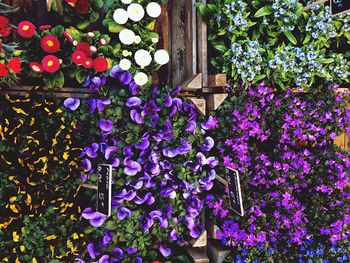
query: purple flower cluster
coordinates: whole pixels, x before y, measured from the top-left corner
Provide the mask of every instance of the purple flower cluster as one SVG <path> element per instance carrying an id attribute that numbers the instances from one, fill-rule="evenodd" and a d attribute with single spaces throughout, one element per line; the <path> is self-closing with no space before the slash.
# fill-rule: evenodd
<path id="1" fill-rule="evenodd" d="M 121 83 L 129 87 L 130 97 L 124 99 L 112 96 L 108 100 L 94 99 L 87 102 L 92 117 L 96 119 L 100 135 L 93 143 L 84 147 L 81 155 L 84 181 L 91 180 L 95 175 L 95 170 L 98 163 L 111 163 L 116 170 L 116 174 L 113 178 L 114 182 L 112 201 L 113 217 L 107 218 L 96 212 L 91 208 L 86 208 L 82 215 L 94 227 L 104 227 L 105 231 L 113 230 L 114 238 L 103 236 L 103 242 L 91 242 L 88 247 L 90 259 L 99 260 L 103 262 L 120 262 L 128 258 L 139 262 L 152 251 L 157 251 L 156 255 L 160 257 L 169 257 L 172 252 L 171 245 L 186 245 L 190 239 L 199 237 L 203 230 L 200 219 L 201 212 L 204 207 L 203 192 L 212 189 L 214 183 L 218 161 L 210 154 L 215 145 L 214 138 L 205 135 L 207 131 L 217 126 L 217 120 L 211 117 L 201 123 L 194 105 L 176 97 L 180 89 L 159 91 L 157 87 L 152 90 L 149 98 L 140 95 L 126 82 Z M 148 239 L 156 240 L 156 247 L 147 247 L 143 242 Z M 113 69 L 111 73 L 119 78 L 124 72 Z M 118 245 L 117 250 L 106 243 Z M 121 100 L 125 101 L 123 105 L 118 104 Z M 122 234 L 124 230 L 132 233 Z M 143 235 L 141 240 L 136 235 Z M 129 239 L 125 239 L 124 235 L 128 235 Z M 130 252 L 131 247 L 135 249 Z"/>

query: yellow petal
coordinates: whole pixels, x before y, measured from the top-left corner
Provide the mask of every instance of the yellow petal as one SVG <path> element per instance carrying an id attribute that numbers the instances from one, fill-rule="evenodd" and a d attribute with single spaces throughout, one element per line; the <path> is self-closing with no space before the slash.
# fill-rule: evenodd
<path id="1" fill-rule="evenodd" d="M 18 209 L 16 208 L 15 204 L 12 204 L 11 203 L 10 208 L 14 213 L 19 213 Z"/>
<path id="2" fill-rule="evenodd" d="M 57 236 L 55 235 L 51 235 L 44 238 L 46 240 L 52 240 L 57 238 Z"/>
<path id="3" fill-rule="evenodd" d="M 17 198 L 18 197 L 14 196 L 10 198 L 10 202 L 13 202 L 17 200 Z"/>
<path id="4" fill-rule="evenodd" d="M 14 242 L 19 242 L 19 234 L 18 236 L 17 232 L 14 232 L 12 233 L 13 239 Z"/>
<path id="5" fill-rule="evenodd" d="M 13 109 L 16 113 L 26 115 L 24 116 L 28 116 L 29 115 L 25 112 L 24 111 L 23 109 L 19 108 L 13 107 Z"/>

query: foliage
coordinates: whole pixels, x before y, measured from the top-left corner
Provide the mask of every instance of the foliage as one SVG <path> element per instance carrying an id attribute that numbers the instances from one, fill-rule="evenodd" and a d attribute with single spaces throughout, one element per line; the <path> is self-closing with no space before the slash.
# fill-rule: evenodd
<path id="1" fill-rule="evenodd" d="M 251 82 L 255 84 L 265 79 L 270 86 L 286 89 L 292 86 L 302 87 L 306 90 L 316 89 L 330 83 L 339 83 L 343 85 L 349 84 L 349 54 L 348 49 L 350 43 L 349 24 L 349 15 L 331 17 L 330 8 L 322 4 L 307 11 L 303 11 L 304 1 L 291 0 L 285 1 L 276 0 L 262 1 L 254 0 L 250 5 L 246 1 L 214 0 L 205 5 L 196 3 L 201 14 L 208 22 L 210 30 L 209 40 L 213 49 L 212 64 L 217 71 L 226 73 L 231 77 L 230 81 L 235 85 L 240 85 L 243 81 L 247 85 Z"/>
<path id="2" fill-rule="evenodd" d="M 2 109 L 0 113 L 0 160 L 1 168 L 0 209 L 1 213 L 0 224 L 0 259 L 4 262 L 48 262 L 53 259 L 57 262 L 72 262 L 84 244 L 84 223 L 80 221 L 80 207 L 78 203 L 79 181 L 76 175 L 79 174 L 78 167 L 79 144 L 77 131 L 73 123 L 66 122 L 59 102 L 48 98 L 39 98 L 34 96 L 20 99 L 9 98 L 1 99 Z"/>

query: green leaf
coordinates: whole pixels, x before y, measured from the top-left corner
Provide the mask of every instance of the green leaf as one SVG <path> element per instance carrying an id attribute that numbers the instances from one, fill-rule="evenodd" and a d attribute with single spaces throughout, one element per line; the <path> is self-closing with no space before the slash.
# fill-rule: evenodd
<path id="1" fill-rule="evenodd" d="M 64 86 L 65 78 L 63 73 L 61 72 L 63 71 L 59 71 L 55 76 L 55 86 L 58 87 L 62 87 Z"/>
<path id="2" fill-rule="evenodd" d="M 156 23 L 156 19 L 155 19 L 151 21 L 146 27 L 148 30 L 153 31 Z"/>
<path id="3" fill-rule="evenodd" d="M 222 45 L 216 45 L 215 48 L 216 49 L 222 52 L 226 52 L 227 51 L 227 47 L 226 47 Z"/>
<path id="4" fill-rule="evenodd" d="M 289 31 L 285 31 L 287 32 L 284 32 L 285 36 L 287 37 L 289 41 L 295 45 L 297 44 L 297 40 L 293 34 Z"/>
<path id="5" fill-rule="evenodd" d="M 90 21 L 86 19 L 79 21 L 79 23 L 77 23 L 77 28 L 80 30 L 84 30 L 90 25 Z"/>
<path id="6" fill-rule="evenodd" d="M 122 26 L 113 21 L 110 21 L 108 24 L 108 30 L 112 33 L 118 33 L 126 27 L 124 27 Z"/>
<path id="7" fill-rule="evenodd" d="M 85 81 L 86 77 L 86 73 L 82 70 L 78 70 L 76 76 L 76 80 L 79 81 L 77 82 L 81 84 Z"/>
<path id="8" fill-rule="evenodd" d="M 255 13 L 254 17 L 260 17 L 269 15 L 273 13 L 273 9 L 272 6 L 268 5 L 266 6 L 265 6 L 261 8 Z"/>

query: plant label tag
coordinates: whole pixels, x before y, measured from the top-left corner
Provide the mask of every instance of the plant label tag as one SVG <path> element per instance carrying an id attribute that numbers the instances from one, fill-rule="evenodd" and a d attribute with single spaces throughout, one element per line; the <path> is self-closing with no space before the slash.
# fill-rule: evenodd
<path id="1" fill-rule="evenodd" d="M 102 164 L 98 165 L 98 177 L 97 198 L 97 211 L 109 217 L 111 214 L 112 183 L 112 165 L 109 165 Z"/>
<path id="2" fill-rule="evenodd" d="M 350 11 L 350 1 L 348 0 L 331 0 L 331 12 L 332 16 L 343 14 Z"/>
<path id="3" fill-rule="evenodd" d="M 243 204 L 242 200 L 242 196 L 240 182 L 239 173 L 237 170 L 229 168 L 226 167 L 226 179 L 228 183 L 228 187 L 229 195 L 230 205 L 233 211 L 235 211 L 238 215 L 243 216 L 244 216 Z"/>

